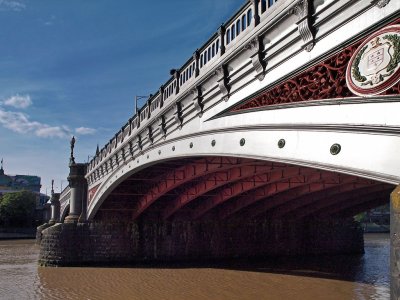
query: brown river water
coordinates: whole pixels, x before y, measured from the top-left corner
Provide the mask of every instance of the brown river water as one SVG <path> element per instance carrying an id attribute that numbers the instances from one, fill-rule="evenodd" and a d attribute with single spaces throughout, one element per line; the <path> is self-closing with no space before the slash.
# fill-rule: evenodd
<path id="1" fill-rule="evenodd" d="M 113 300 L 122 299 L 171 299 L 175 300 L 204 299 L 230 300 L 239 299 L 315 299 L 389 299 L 389 234 L 367 234 L 365 238 L 365 254 L 357 256 L 312 257 L 291 259 L 283 258 L 255 262 L 235 261 L 209 265 L 176 265 L 128 268 L 46 268 L 37 266 L 37 261 L 39 249 L 32 240 L 0 241 L 0 299 L 109 299 Z"/>

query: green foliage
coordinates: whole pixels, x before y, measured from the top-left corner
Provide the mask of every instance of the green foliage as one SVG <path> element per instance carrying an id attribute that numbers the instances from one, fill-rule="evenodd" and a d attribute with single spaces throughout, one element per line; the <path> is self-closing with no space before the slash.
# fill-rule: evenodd
<path id="1" fill-rule="evenodd" d="M 357 214 L 359 215 L 354 216 L 354 220 L 358 222 L 364 222 L 366 219 L 366 212 L 362 212 L 362 213 Z"/>
<path id="2" fill-rule="evenodd" d="M 388 40 L 392 43 L 394 47 L 394 51 L 393 56 L 390 61 L 386 71 L 389 72 L 390 72 L 396 69 L 400 61 L 400 38 L 398 35 L 394 34 L 395 35 L 388 35 L 383 38 L 386 40 Z"/>
<path id="3" fill-rule="evenodd" d="M 0 199 L 0 225 L 4 227 L 19 227 L 32 226 L 35 216 L 36 195 L 34 193 L 27 191 L 19 191 L 21 192 L 9 193 L 3 195 Z"/>

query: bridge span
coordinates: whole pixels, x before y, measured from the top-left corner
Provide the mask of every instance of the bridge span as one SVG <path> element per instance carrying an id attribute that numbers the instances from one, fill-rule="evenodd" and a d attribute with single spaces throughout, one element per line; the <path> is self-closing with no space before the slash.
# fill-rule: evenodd
<path id="1" fill-rule="evenodd" d="M 333 253 L 363 251 L 360 230 L 351 218 L 360 212 L 389 202 L 391 193 L 400 182 L 400 123 L 398 115 L 400 108 L 400 2 L 393 0 L 253 0 L 247 2 L 178 69 L 171 70 L 171 76 L 101 149 L 97 149 L 94 158 L 87 164 L 74 162 L 74 141 L 71 148 L 69 186 L 59 195 L 54 193 L 52 218 L 43 233 L 41 263 L 51 265 L 127 261 L 216 258 L 286 254 Z M 399 271 L 394 262 L 399 260 L 400 250 L 397 236 L 400 210 L 399 193 L 392 192 L 392 211 L 392 294 L 399 294 Z"/>

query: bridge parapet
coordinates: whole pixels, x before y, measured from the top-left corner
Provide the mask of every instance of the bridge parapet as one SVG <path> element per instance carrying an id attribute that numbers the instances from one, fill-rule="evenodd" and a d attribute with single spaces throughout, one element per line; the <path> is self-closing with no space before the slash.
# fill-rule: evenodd
<path id="1" fill-rule="evenodd" d="M 222 26 L 223 30 L 218 30 L 180 69 L 175 71 L 170 79 L 160 88 L 158 92 L 151 96 L 147 102 L 122 128 L 101 150 L 92 160 L 89 165 L 88 172 L 88 177 L 91 182 L 102 176 L 101 174 L 107 172 L 109 167 L 112 167 L 112 158 L 113 154 L 115 162 L 118 163 L 118 155 L 115 156 L 116 149 L 123 144 L 126 137 L 130 139 L 131 144 L 130 148 L 133 152 L 138 151 L 142 148 L 142 136 L 141 131 L 145 131 L 144 127 L 149 123 L 150 115 L 159 122 L 146 127 L 148 132 L 142 132 L 149 137 L 146 138 L 152 139 L 152 134 L 157 132 L 154 127 L 160 127 L 161 134 L 166 131 L 167 123 L 171 121 L 166 118 L 169 114 L 160 114 L 175 104 L 175 119 L 179 122 L 182 108 L 181 105 L 177 105 L 188 92 L 192 92 L 193 88 L 199 85 L 195 82 L 207 80 L 207 78 L 214 75 L 216 67 L 230 55 L 224 55 L 226 47 L 231 50 L 230 53 L 236 50 L 243 51 L 238 48 L 238 44 L 244 41 L 252 32 L 259 19 L 257 12 L 259 6 L 263 5 L 257 1 L 249 1 L 224 25 Z M 225 72 L 220 73 L 222 78 L 218 80 L 222 82 L 220 86 L 226 91 L 225 83 L 227 80 Z M 107 165 L 103 163 L 106 158 L 111 159 Z M 284 1 L 287 3 L 301 3 L 298 1 Z M 198 96 L 194 98 L 199 102 Z M 271 2 L 270 6 L 275 3 Z"/>
<path id="2" fill-rule="evenodd" d="M 90 187 L 97 186 L 106 175 L 130 158 L 135 159 L 145 149 L 156 143 L 160 143 L 168 136 L 198 116 L 223 100 L 227 100 L 256 78 L 263 80 L 266 74 L 272 71 L 289 59 L 304 50 L 311 51 L 316 41 L 335 31 L 335 26 L 349 21 L 356 15 L 374 7 L 374 5 L 382 6 L 379 1 L 330 1 L 290 0 L 277 2 L 273 0 L 263 1 L 254 0 L 248 2 L 230 19 L 179 69 L 173 71 L 171 77 L 147 102 L 96 155 L 89 163 L 86 175 Z M 277 77 L 268 79 L 270 86 L 301 66 L 293 66 L 293 70 L 286 70 Z M 325 52 L 332 51 L 328 47 Z"/>

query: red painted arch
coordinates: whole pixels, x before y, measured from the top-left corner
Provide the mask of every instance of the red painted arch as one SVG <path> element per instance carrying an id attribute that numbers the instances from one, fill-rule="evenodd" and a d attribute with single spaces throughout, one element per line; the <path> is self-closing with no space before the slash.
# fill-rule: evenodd
<path id="1" fill-rule="evenodd" d="M 266 164 L 266 162 L 251 160 L 251 159 L 220 157 L 208 157 L 206 158 L 202 158 L 178 168 L 168 172 L 162 177 L 160 181 L 153 185 L 146 194 L 141 197 L 137 203 L 133 213 L 133 219 L 137 219 L 148 207 L 170 191 L 184 184 L 210 174 L 220 171 L 225 171 L 235 167 L 250 165 L 255 165 Z M 276 167 L 281 167 L 285 165 L 278 163 L 269 163 L 268 165 Z"/>
<path id="2" fill-rule="evenodd" d="M 336 185 L 340 183 L 342 178 L 347 178 L 347 176 L 325 171 L 321 171 L 313 169 L 313 173 L 309 175 L 305 176 L 291 178 L 288 182 L 281 182 L 263 187 L 255 190 L 250 194 L 241 196 L 224 206 L 219 213 L 219 218 L 224 219 L 229 218 L 235 214 L 240 214 L 241 211 L 263 199 L 270 198 L 273 196 L 274 201 L 268 203 L 263 209 L 268 209 L 279 204 L 279 196 L 282 192 L 286 197 L 290 195 L 290 198 L 297 197 L 303 193 L 309 193 L 313 190 L 321 190 L 332 184 Z"/>

